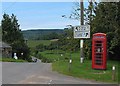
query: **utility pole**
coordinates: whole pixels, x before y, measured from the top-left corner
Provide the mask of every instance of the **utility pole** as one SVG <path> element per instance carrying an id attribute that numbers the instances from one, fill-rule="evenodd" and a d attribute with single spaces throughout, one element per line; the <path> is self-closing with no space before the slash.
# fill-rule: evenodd
<path id="1" fill-rule="evenodd" d="M 80 24 L 83 25 L 84 25 L 84 7 L 83 0 L 80 0 L 80 6 L 81 10 L 80 15 L 81 13 L 81 20 Z M 80 61 L 82 64 L 84 59 L 83 46 L 84 40 L 82 39 L 80 39 Z"/>

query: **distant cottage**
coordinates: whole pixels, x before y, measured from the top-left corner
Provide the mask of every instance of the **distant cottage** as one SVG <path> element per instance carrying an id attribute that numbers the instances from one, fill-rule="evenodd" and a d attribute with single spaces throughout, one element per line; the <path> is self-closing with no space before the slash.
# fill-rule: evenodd
<path id="1" fill-rule="evenodd" d="M 2 42 L 0 42 L 0 53 L 2 53 L 2 57 L 12 57 L 12 48 L 9 44 Z"/>

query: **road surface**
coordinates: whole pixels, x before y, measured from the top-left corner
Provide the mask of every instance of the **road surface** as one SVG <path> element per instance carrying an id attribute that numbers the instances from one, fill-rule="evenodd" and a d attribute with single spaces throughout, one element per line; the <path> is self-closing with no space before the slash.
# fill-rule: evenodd
<path id="1" fill-rule="evenodd" d="M 11 62 L 13 63 L 7 62 L 3 62 L 2 65 L 2 83 L 5 84 L 97 84 L 101 82 L 99 82 L 91 81 L 77 78 L 71 77 L 73 76 L 68 76 L 60 74 L 56 72 L 53 72 L 51 68 L 51 63 L 17 63 Z"/>

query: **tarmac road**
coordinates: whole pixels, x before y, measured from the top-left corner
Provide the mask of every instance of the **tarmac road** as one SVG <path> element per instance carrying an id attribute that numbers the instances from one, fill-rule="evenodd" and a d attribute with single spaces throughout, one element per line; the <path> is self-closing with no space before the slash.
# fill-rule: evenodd
<path id="1" fill-rule="evenodd" d="M 7 62 L 3 62 L 2 65 L 2 84 L 100 84 L 100 82 L 98 82 L 87 80 L 77 78 L 71 77 L 73 76 L 68 76 L 60 74 L 56 72 L 53 72 L 51 68 L 51 63 L 21 63 Z"/>

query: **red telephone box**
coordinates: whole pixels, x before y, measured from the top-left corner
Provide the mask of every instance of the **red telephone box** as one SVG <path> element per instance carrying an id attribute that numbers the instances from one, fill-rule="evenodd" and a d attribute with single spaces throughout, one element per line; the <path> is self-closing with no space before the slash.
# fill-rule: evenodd
<path id="1" fill-rule="evenodd" d="M 107 47 L 106 49 L 107 45 L 106 46 L 107 43 L 106 34 L 102 33 L 95 33 L 94 35 L 93 33 L 92 44 L 92 68 L 95 69 L 104 69 L 102 70 L 106 69 L 106 58 L 107 54 L 106 56 L 107 52 Z"/>

